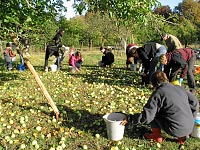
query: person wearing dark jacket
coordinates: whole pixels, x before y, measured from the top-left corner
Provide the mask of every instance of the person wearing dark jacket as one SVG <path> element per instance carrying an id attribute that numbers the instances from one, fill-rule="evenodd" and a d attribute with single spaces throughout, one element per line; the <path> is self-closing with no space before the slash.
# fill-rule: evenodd
<path id="1" fill-rule="evenodd" d="M 111 67 L 112 63 L 113 65 L 114 59 L 114 55 L 111 50 L 108 49 L 103 47 L 100 47 L 100 51 L 105 55 L 102 56 L 102 60 L 98 62 L 99 66 L 102 67 L 106 67 L 107 65 Z"/>
<path id="2" fill-rule="evenodd" d="M 165 54 L 167 51 L 165 47 L 165 46 L 155 42 L 150 42 L 145 44 L 141 47 L 137 48 L 134 54 L 134 59 L 137 58 L 139 58 L 142 62 L 144 69 L 144 74 L 142 78 L 146 78 L 146 82 L 148 85 L 149 81 L 149 78 L 153 72 L 155 72 L 157 69 L 157 65 L 159 61 L 160 55 Z M 162 70 L 162 66 L 161 64 L 159 69 Z"/>
<path id="3" fill-rule="evenodd" d="M 52 41 L 53 43 L 48 45 L 46 49 L 45 58 L 45 70 L 47 73 L 48 69 L 48 60 L 50 56 L 54 55 L 56 58 L 56 64 L 59 71 L 60 67 L 60 62 L 61 64 L 60 60 L 61 61 L 59 57 L 59 52 L 63 53 L 61 54 L 63 55 L 65 54 L 61 51 L 61 47 L 65 46 L 62 43 L 62 37 L 64 33 L 64 30 L 62 29 L 60 29 L 53 38 Z"/>
<path id="4" fill-rule="evenodd" d="M 128 46 L 126 48 L 126 58 L 127 56 L 126 61 L 126 67 L 128 70 L 129 66 L 130 65 L 133 63 L 133 60 L 135 65 L 136 63 L 136 59 L 135 61 L 133 54 L 132 56 L 132 51 L 134 51 L 139 47 L 135 44 L 128 44 Z"/>
<path id="5" fill-rule="evenodd" d="M 172 52 L 170 52 L 165 55 L 161 55 L 160 60 L 161 63 L 165 65 L 164 70 L 164 71 L 169 79 L 170 83 L 171 82 L 177 79 L 177 75 L 181 70 L 181 74 L 179 80 L 180 85 L 187 73 L 187 81 L 191 92 L 195 93 L 196 89 L 196 85 L 195 81 L 194 74 L 195 67 L 194 67 L 196 59 L 196 55 L 192 49 L 190 48 L 180 48 L 182 49 L 178 49 Z"/>
<path id="6" fill-rule="evenodd" d="M 160 71 L 155 71 L 152 75 L 150 79 L 153 86 L 156 88 L 143 108 L 143 111 L 134 115 L 130 114 L 122 121 L 121 125 L 126 125 L 127 123 L 138 124 L 150 124 L 152 128 L 152 133 L 145 133 L 144 136 L 148 139 L 152 139 L 157 142 L 162 142 L 163 138 L 161 134 L 161 129 L 165 131 L 166 133 L 170 135 L 178 138 L 178 143 L 182 145 L 185 141 L 187 136 L 191 134 L 193 129 L 194 124 L 194 120 L 196 116 L 199 109 L 199 104 L 197 99 L 194 94 L 186 90 L 181 86 L 174 85 L 168 82 L 167 76 L 164 72 Z"/>

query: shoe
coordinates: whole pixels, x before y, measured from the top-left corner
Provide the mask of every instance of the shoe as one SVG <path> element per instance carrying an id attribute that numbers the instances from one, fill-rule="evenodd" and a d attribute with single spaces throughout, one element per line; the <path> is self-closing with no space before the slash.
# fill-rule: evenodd
<path id="1" fill-rule="evenodd" d="M 48 72 L 48 67 L 45 67 L 45 72 Z"/>
<path id="2" fill-rule="evenodd" d="M 186 140 L 186 137 L 179 137 L 177 141 L 179 145 L 183 145 Z"/>
<path id="3" fill-rule="evenodd" d="M 147 140 L 148 139 L 153 140 L 159 143 L 162 143 L 163 141 L 163 137 L 161 135 L 161 130 L 158 128 L 152 128 L 152 133 L 145 133 L 144 136 Z"/>

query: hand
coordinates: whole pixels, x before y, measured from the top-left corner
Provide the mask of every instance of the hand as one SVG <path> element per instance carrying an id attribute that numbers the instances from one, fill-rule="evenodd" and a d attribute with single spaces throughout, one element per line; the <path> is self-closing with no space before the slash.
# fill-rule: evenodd
<path id="1" fill-rule="evenodd" d="M 179 81 L 178 79 L 180 86 L 182 84 L 183 80 L 183 78 L 179 78 Z"/>
<path id="2" fill-rule="evenodd" d="M 76 67 L 76 71 L 79 72 L 81 70 L 77 68 Z"/>
<path id="3" fill-rule="evenodd" d="M 128 117 L 124 118 L 122 122 L 119 124 L 125 126 L 128 122 L 127 118 Z"/>

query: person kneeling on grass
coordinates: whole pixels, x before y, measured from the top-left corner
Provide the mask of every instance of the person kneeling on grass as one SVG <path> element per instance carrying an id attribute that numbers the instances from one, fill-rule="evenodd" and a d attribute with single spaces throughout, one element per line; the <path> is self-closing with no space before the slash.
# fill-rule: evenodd
<path id="1" fill-rule="evenodd" d="M 70 56 L 69 61 L 69 66 L 71 67 L 70 70 L 71 71 L 78 71 L 79 73 L 82 63 L 83 63 L 83 59 L 81 53 L 78 51 L 74 53 Z"/>
<path id="2" fill-rule="evenodd" d="M 183 145 L 185 141 L 187 136 L 191 134 L 193 129 L 194 123 L 194 119 L 196 116 L 199 109 L 199 104 L 197 99 L 194 94 L 186 90 L 182 87 L 169 83 L 167 77 L 165 73 L 161 71 L 157 71 L 152 74 L 150 79 L 151 83 L 156 89 L 152 94 L 144 107 L 142 112 L 138 114 L 130 114 L 122 121 L 121 125 L 126 125 L 127 123 L 138 124 L 150 124 L 152 128 L 152 133 L 145 133 L 144 136 L 145 138 L 153 140 L 160 143 L 163 141 L 163 137 L 161 135 L 161 129 L 165 131 L 166 133 L 170 135 L 178 138 L 178 144 Z"/>
<path id="3" fill-rule="evenodd" d="M 105 55 L 102 56 L 102 60 L 98 62 L 98 65 L 101 67 L 106 67 L 107 65 L 111 67 L 114 61 L 114 55 L 111 50 L 108 49 L 103 47 L 100 47 L 100 51 Z"/>

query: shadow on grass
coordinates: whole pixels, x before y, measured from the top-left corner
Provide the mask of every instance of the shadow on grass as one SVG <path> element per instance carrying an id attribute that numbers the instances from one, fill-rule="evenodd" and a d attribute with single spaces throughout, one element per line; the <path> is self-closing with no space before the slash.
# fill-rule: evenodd
<path id="1" fill-rule="evenodd" d="M 135 84 L 140 85 L 140 83 L 136 83 L 135 81 L 139 80 L 140 76 L 139 73 L 128 70 L 124 69 L 126 68 L 115 67 L 109 68 L 110 67 L 101 68 L 97 66 L 83 65 L 82 68 L 83 71 L 79 73 L 69 73 L 70 75 L 78 77 L 84 77 L 83 82 L 92 83 L 102 83 L 110 85 L 131 85 Z M 134 78 L 136 80 L 134 81 Z"/>
<path id="2" fill-rule="evenodd" d="M 0 72 L 0 86 L 4 85 L 4 82 L 9 81 L 15 80 L 19 77 L 17 73 L 13 73 L 12 71 L 9 72 L 7 71 L 3 72 Z"/>
<path id="3" fill-rule="evenodd" d="M 83 109 L 79 110 L 74 110 L 66 106 L 60 105 L 57 106 L 60 112 L 59 119 L 63 120 L 62 121 L 62 125 L 70 129 L 74 128 L 77 130 L 74 132 L 80 131 L 78 130 L 83 131 L 87 133 L 89 133 L 94 136 L 97 134 L 99 134 L 103 137 L 108 139 L 107 134 L 106 124 L 103 119 L 103 115 L 101 114 L 93 114 L 88 111 Z M 127 137 L 134 139 L 144 139 L 143 137 L 144 133 L 149 132 L 150 132 L 150 128 L 149 126 L 141 125 L 134 125 L 132 126 L 126 126 L 124 136 Z M 49 112 L 43 111 L 41 112 L 52 117 L 55 116 L 54 112 Z M 49 105 L 46 103 L 41 103 L 42 107 L 43 106 Z"/>

